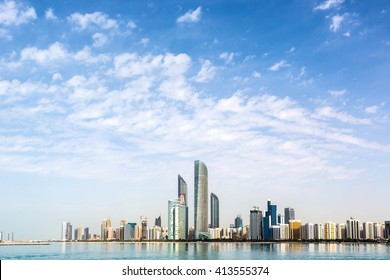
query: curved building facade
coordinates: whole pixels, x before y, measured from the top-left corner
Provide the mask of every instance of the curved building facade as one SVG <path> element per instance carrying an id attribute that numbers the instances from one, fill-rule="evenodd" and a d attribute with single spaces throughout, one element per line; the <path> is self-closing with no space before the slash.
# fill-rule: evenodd
<path id="1" fill-rule="evenodd" d="M 184 204 L 187 206 L 188 193 L 188 189 L 187 184 L 183 178 L 179 175 L 178 176 L 178 198 L 183 198 L 184 200 Z"/>
<path id="2" fill-rule="evenodd" d="M 217 196 L 213 193 L 211 193 L 210 196 L 210 228 L 219 228 L 219 200 Z"/>
<path id="3" fill-rule="evenodd" d="M 201 161 L 198 160 L 194 162 L 194 221 L 195 239 L 200 239 L 204 236 L 207 236 L 208 232 L 208 173 L 206 165 Z"/>

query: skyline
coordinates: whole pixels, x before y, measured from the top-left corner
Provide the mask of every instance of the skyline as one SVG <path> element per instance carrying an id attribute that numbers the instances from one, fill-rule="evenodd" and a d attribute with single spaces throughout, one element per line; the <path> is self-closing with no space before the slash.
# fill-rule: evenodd
<path id="1" fill-rule="evenodd" d="M 220 225 L 230 225 L 239 213 L 247 224 L 250 206 L 261 206 L 268 197 L 284 208 L 292 207 L 303 222 L 328 221 L 343 222 L 352 215 L 363 221 L 388 221 L 390 149 L 389 133 L 390 3 L 380 0 L 370 3 L 350 0 L 228 1 L 119 1 L 84 3 L 72 0 L 65 2 L 0 0 L 0 232 L 14 232 L 19 239 L 48 239 L 58 236 L 58 225 L 63 221 L 71 221 L 73 225 L 88 225 L 92 232 L 100 232 L 93 223 L 109 216 L 114 222 L 122 219 L 138 221 L 140 215 L 152 219 L 166 215 L 167 201 L 177 195 L 177 173 L 187 182 L 189 225 L 193 225 L 194 179 L 192 162 L 198 158 L 205 162 L 209 171 L 208 189 L 219 197 Z"/>

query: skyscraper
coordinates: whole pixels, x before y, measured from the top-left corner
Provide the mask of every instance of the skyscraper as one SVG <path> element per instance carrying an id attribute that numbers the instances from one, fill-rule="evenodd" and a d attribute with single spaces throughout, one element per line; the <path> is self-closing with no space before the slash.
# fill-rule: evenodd
<path id="1" fill-rule="evenodd" d="M 198 160 L 194 162 L 194 221 L 195 239 L 201 239 L 208 236 L 208 173 L 206 165 L 202 161 Z"/>
<path id="2" fill-rule="evenodd" d="M 188 205 L 187 201 L 188 197 L 188 188 L 187 184 L 183 178 L 179 175 L 178 176 L 178 198 L 184 197 L 184 205 Z"/>
<path id="3" fill-rule="evenodd" d="M 237 215 L 237 217 L 235 219 L 235 224 L 234 222 L 235 228 L 243 228 L 243 221 L 241 217 L 241 215 Z"/>
<path id="4" fill-rule="evenodd" d="M 188 189 L 187 184 L 183 178 L 179 175 L 178 176 L 178 197 L 180 200 L 180 205 L 185 206 L 185 210 L 184 209 L 180 211 L 185 211 L 185 214 L 183 217 L 179 217 L 184 219 L 186 220 L 182 222 L 185 228 L 184 227 L 185 235 L 185 239 L 189 238 L 188 237 Z"/>
<path id="5" fill-rule="evenodd" d="M 289 207 L 284 209 L 285 213 L 284 216 L 286 225 L 287 223 L 288 225 L 290 220 L 295 220 L 295 212 L 294 208 L 291 208 Z"/>
<path id="6" fill-rule="evenodd" d="M 188 240 L 188 207 L 184 203 L 184 197 L 180 198 L 172 199 L 168 201 L 168 240 Z"/>
<path id="7" fill-rule="evenodd" d="M 161 227 L 161 216 L 159 216 L 159 217 L 155 219 L 155 226 L 157 226 Z"/>
<path id="8" fill-rule="evenodd" d="M 219 200 L 217 196 L 213 193 L 211 193 L 210 196 L 210 210 L 211 208 L 210 215 L 210 228 L 219 228 Z"/>
<path id="9" fill-rule="evenodd" d="M 360 222 L 357 220 L 353 218 L 350 219 L 346 221 L 346 236 L 348 240 L 359 240 L 360 238 Z"/>
<path id="10" fill-rule="evenodd" d="M 254 209 L 250 210 L 250 239 L 253 240 L 261 240 L 262 238 L 262 213 L 257 206 L 252 208 Z"/>

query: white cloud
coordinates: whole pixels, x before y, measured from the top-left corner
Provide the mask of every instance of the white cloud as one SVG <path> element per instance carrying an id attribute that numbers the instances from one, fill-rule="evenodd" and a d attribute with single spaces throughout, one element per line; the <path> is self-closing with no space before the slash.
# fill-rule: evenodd
<path id="1" fill-rule="evenodd" d="M 365 112 L 371 114 L 373 114 L 377 113 L 380 107 L 376 105 L 372 105 L 374 106 L 370 106 L 366 108 L 365 107 Z"/>
<path id="2" fill-rule="evenodd" d="M 35 47 L 31 47 L 23 49 L 21 52 L 21 59 L 24 60 L 31 60 L 35 61 L 40 64 L 45 64 L 50 62 L 53 61 L 63 60 L 69 56 L 69 54 L 65 48 L 64 49 L 63 45 L 58 42 L 57 42 L 53 44 L 47 49 L 45 49 L 41 50 Z"/>
<path id="3" fill-rule="evenodd" d="M 281 60 L 270 67 L 268 68 L 269 70 L 274 72 L 278 71 L 282 68 L 288 67 L 290 66 L 285 60 Z"/>
<path id="4" fill-rule="evenodd" d="M 62 81 L 63 79 L 62 75 L 59 73 L 54 73 L 52 76 L 52 81 L 54 82 L 58 81 Z"/>
<path id="5" fill-rule="evenodd" d="M 336 15 L 332 17 L 332 24 L 331 22 L 330 28 L 333 32 L 337 32 L 340 28 L 342 23 L 345 19 L 345 15 Z"/>
<path id="6" fill-rule="evenodd" d="M 92 25 L 94 25 L 102 29 L 106 30 L 119 27 L 116 21 L 117 20 L 111 19 L 105 14 L 100 12 L 96 12 L 92 13 L 88 13 L 86 14 L 75 13 L 68 17 L 68 20 L 76 25 L 78 30 L 83 30 L 87 28 Z"/>
<path id="7" fill-rule="evenodd" d="M 150 40 L 149 38 L 142 38 L 140 42 L 141 44 L 145 46 L 149 44 Z"/>
<path id="8" fill-rule="evenodd" d="M 348 31 L 342 34 L 346 37 L 350 37 L 351 35 L 352 34 Z"/>
<path id="9" fill-rule="evenodd" d="M 343 0 L 326 0 L 321 4 L 317 5 L 314 9 L 315 10 L 327 10 L 336 7 L 340 5 L 345 1 Z"/>
<path id="10" fill-rule="evenodd" d="M 12 40 L 12 37 L 9 31 L 5 29 L 1 28 L 0 29 L 0 38 L 3 38 L 9 41 Z"/>
<path id="11" fill-rule="evenodd" d="M 343 90 L 331 90 L 327 91 L 330 92 L 328 93 L 335 97 L 339 97 L 344 96 L 347 92 L 347 90 L 345 89 L 341 89 Z"/>
<path id="12" fill-rule="evenodd" d="M 193 79 L 195 81 L 201 83 L 205 83 L 213 79 L 216 73 L 216 69 L 212 64 L 210 60 L 202 60 L 201 63 L 201 69 Z"/>
<path id="13" fill-rule="evenodd" d="M 45 18 L 48 20 L 56 20 L 57 18 L 54 13 L 53 9 L 51 8 L 50 8 L 46 10 L 45 13 Z"/>
<path id="14" fill-rule="evenodd" d="M 13 25 L 18 25 L 29 22 L 31 20 L 33 20 L 37 18 L 34 7 L 27 7 L 22 3 L 7 0 L 2 3 L 0 3 L 0 25 L 10 26 Z"/>
<path id="15" fill-rule="evenodd" d="M 252 77 L 257 78 L 261 78 L 261 76 L 262 76 L 260 72 L 255 71 L 252 73 Z"/>
<path id="16" fill-rule="evenodd" d="M 96 33 L 92 36 L 94 43 L 93 41 L 93 46 L 96 47 L 100 47 L 104 46 L 107 42 L 108 40 L 107 36 L 102 33 Z"/>
<path id="17" fill-rule="evenodd" d="M 191 10 L 187 12 L 183 15 L 178 18 L 176 22 L 179 23 L 192 23 L 199 22 L 199 21 L 201 17 L 202 12 L 202 8 L 200 6 L 195 10 L 193 11 Z"/>
<path id="18" fill-rule="evenodd" d="M 235 56 L 236 56 L 236 54 L 232 52 L 230 53 L 226 52 L 219 54 L 219 58 L 223 60 L 226 64 L 232 64 Z"/>
<path id="19" fill-rule="evenodd" d="M 329 106 L 325 106 L 327 107 L 323 107 L 316 110 L 316 115 L 320 117 L 323 117 L 332 119 L 336 119 L 342 122 L 355 125 L 369 125 L 373 122 L 367 119 L 359 118 L 354 117 L 349 114 L 344 112 L 340 112 Z"/>
<path id="20" fill-rule="evenodd" d="M 133 29 L 137 28 L 137 26 L 134 21 L 130 21 L 127 23 L 127 27 L 131 29 Z"/>

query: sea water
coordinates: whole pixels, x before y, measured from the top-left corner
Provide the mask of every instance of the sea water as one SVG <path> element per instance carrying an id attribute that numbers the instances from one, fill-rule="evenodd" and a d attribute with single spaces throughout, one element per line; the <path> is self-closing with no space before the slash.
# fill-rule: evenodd
<path id="1" fill-rule="evenodd" d="M 14 245 L 0 246 L 0 260 L 10 259 L 33 260 L 113 260 L 117 259 L 128 260 L 258 260 L 371 260 L 390 260 L 390 245 L 386 244 L 366 243 L 265 243 L 205 242 L 182 243 L 160 242 L 113 243 L 71 242 L 54 242 L 47 245 Z"/>

